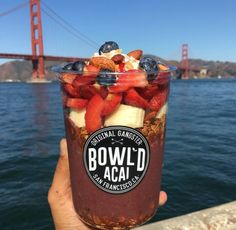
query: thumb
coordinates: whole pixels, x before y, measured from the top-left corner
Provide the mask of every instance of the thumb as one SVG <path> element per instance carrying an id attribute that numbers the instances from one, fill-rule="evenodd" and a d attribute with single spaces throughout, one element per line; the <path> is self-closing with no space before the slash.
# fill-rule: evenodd
<path id="1" fill-rule="evenodd" d="M 48 197 L 49 203 L 53 202 L 55 199 L 58 200 L 58 198 L 62 197 L 70 193 L 70 178 L 69 167 L 68 158 L 67 143 L 65 139 L 62 139 L 60 143 L 60 157 L 58 161 L 54 175 L 53 181 L 50 189 L 49 190 Z"/>

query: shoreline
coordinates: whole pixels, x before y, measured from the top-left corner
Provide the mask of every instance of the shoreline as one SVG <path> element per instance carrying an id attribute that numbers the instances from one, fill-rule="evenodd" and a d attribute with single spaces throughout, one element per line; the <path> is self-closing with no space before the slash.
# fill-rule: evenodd
<path id="1" fill-rule="evenodd" d="M 220 77 L 222 78 L 214 77 L 197 78 L 181 79 L 177 79 L 175 78 L 170 80 L 179 81 L 191 81 L 208 80 L 214 80 L 218 81 L 219 79 L 219 81 L 226 80 L 235 80 L 236 78 L 236 76 L 230 76 L 226 77 Z M 47 80 L 47 79 L 40 81 L 35 81 L 25 80 L 25 81 L 9 79 L 4 80 L 0 81 L 0 83 L 51 83 L 58 82 L 58 81 L 53 79 L 51 80 Z"/>

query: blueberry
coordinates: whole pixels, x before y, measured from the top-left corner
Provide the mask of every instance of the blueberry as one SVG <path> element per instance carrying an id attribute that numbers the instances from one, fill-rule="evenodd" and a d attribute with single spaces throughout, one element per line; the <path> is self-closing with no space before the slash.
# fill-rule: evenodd
<path id="1" fill-rule="evenodd" d="M 74 62 L 72 65 L 72 70 L 75 71 L 80 72 L 78 73 L 83 73 L 84 67 L 86 65 L 84 61 L 79 61 L 81 60 Z"/>
<path id="2" fill-rule="evenodd" d="M 116 75 L 110 73 L 112 72 L 112 71 L 108 69 L 101 69 L 99 74 L 96 79 L 97 81 L 100 85 L 110 86 L 114 84 L 115 82 L 116 84 Z"/>
<path id="3" fill-rule="evenodd" d="M 61 69 L 66 70 L 68 71 L 73 69 L 72 68 L 73 63 L 69 63 L 67 64 Z"/>
<path id="4" fill-rule="evenodd" d="M 117 43 L 113 41 L 107 41 L 109 42 L 105 42 L 99 49 L 99 54 L 103 53 L 107 53 L 113 50 L 119 49 L 119 47 Z"/>
<path id="5" fill-rule="evenodd" d="M 157 63 L 153 58 L 147 57 L 143 57 L 140 61 L 139 65 L 140 67 L 141 68 L 147 72 L 147 78 L 149 82 L 154 80 L 155 79 L 157 75 L 159 70 L 158 67 Z"/>

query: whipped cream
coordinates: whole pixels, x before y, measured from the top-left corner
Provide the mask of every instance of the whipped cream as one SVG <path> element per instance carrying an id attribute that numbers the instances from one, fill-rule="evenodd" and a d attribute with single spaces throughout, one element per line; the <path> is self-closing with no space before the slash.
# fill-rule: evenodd
<path id="1" fill-rule="evenodd" d="M 93 57 L 100 57 L 98 56 L 102 57 L 105 57 L 109 59 L 111 59 L 114 55 L 118 54 L 122 54 L 122 50 L 120 49 L 115 49 L 117 50 L 113 50 L 107 53 L 101 53 L 101 56 L 98 52 L 94 53 Z"/>

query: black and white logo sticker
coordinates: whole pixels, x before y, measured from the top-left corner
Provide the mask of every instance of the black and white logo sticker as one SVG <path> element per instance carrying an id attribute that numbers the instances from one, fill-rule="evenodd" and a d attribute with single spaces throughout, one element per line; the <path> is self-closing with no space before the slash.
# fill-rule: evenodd
<path id="1" fill-rule="evenodd" d="M 122 126 L 113 126 L 101 129 L 92 134 L 87 140 L 84 146 L 84 164 L 89 177 L 99 188 L 107 192 L 115 194 L 121 194 L 129 191 L 136 187 L 142 180 L 147 170 L 149 163 L 149 152 L 150 152 L 148 143 L 145 137 L 138 131 L 134 129 Z"/>

